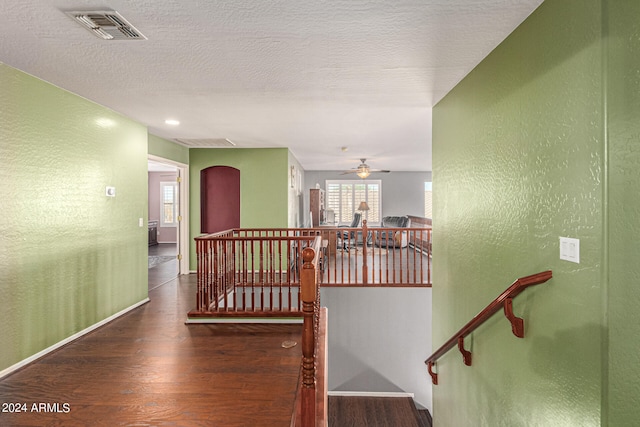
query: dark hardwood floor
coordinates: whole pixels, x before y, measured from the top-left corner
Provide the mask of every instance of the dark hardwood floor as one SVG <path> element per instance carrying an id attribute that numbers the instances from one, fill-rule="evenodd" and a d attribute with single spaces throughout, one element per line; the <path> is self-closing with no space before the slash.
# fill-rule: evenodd
<path id="1" fill-rule="evenodd" d="M 287 349 L 281 346 L 287 340 L 300 341 L 301 325 L 185 325 L 186 313 L 193 307 L 195 298 L 195 274 L 175 279 L 149 292 L 150 302 L 29 365 L 0 381 L 0 403 L 18 403 L 26 412 L 0 412 L 0 426 L 262 426 L 289 426 L 298 380 L 301 355 L 300 345 Z"/>
<path id="2" fill-rule="evenodd" d="M 179 274 L 178 267 L 178 259 L 172 259 L 172 260 L 160 263 L 148 269 L 148 285 L 150 291 L 176 278 Z M 165 243 L 160 243 L 160 244 L 149 246 L 148 253 L 149 257 L 156 256 L 177 256 L 178 251 L 177 244 Z"/>
<path id="3" fill-rule="evenodd" d="M 186 313 L 194 307 L 196 275 L 177 276 L 177 263 L 175 259 L 149 269 L 150 302 L 0 380 L 0 405 L 0 426 L 252 426 L 289 426 L 298 382 L 301 353 L 300 344 L 287 350 L 281 346 L 284 341 L 300 341 L 301 325 L 269 325 L 231 324 L 185 325 Z M 428 426 L 415 420 L 415 407 L 410 399 L 332 397 L 328 403 L 329 427 Z M 150 255 L 172 255 L 172 245 L 150 246 Z"/>
<path id="4" fill-rule="evenodd" d="M 428 412 L 421 414 L 417 410 L 413 401 L 410 397 L 383 397 L 349 396 L 329 396 L 328 403 L 328 418 L 330 427 L 431 427 L 431 419 Z"/>

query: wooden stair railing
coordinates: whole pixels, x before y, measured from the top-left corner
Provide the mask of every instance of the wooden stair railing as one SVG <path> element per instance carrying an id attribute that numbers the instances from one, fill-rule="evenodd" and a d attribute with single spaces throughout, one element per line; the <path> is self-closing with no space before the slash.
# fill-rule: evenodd
<path id="1" fill-rule="evenodd" d="M 322 278 L 321 282 L 323 287 L 359 286 L 376 287 L 431 287 L 431 229 L 423 227 L 385 227 L 369 226 L 365 219 L 359 228 L 326 226 L 310 229 L 300 229 L 300 234 L 320 235 L 326 243 L 325 254 L 326 265 L 322 267 Z"/>
<path id="2" fill-rule="evenodd" d="M 481 311 L 428 358 L 425 361 L 434 386 L 438 384 L 438 374 L 433 369 L 438 359 L 452 348 L 457 345 L 463 357 L 463 361 L 465 365 L 470 366 L 472 362 L 472 353 L 464 348 L 464 338 L 470 334 L 494 314 L 502 308 L 512 327 L 512 331 L 516 337 L 524 338 L 524 320 L 514 315 L 512 307 L 512 299 L 530 286 L 541 284 L 552 278 L 552 271 L 548 270 L 543 272 L 517 279 L 515 282 Z"/>
<path id="3" fill-rule="evenodd" d="M 195 238 L 197 261 L 197 284 L 196 307 L 187 314 L 191 318 L 222 317 L 302 317 L 300 295 L 300 272 L 302 264 L 302 249 L 313 244 L 315 240 L 322 241 L 318 236 L 296 236 L 292 231 L 284 229 L 245 230 L 237 229 Z"/>
<path id="4" fill-rule="evenodd" d="M 300 276 L 302 261 L 302 249 L 312 244 L 315 239 L 321 239 L 321 247 L 319 251 L 319 280 L 322 286 L 372 286 L 431 287 L 431 258 L 430 254 L 431 230 L 426 228 L 390 228 L 368 227 L 365 222 L 362 228 L 347 229 L 335 227 L 296 229 L 277 228 L 269 229 L 232 229 L 195 238 L 197 267 L 197 291 L 195 308 L 187 314 L 191 320 L 218 317 L 302 317 L 300 291 Z M 345 233 L 360 237 L 353 243 L 345 238 Z"/>
<path id="5" fill-rule="evenodd" d="M 326 363 L 327 337 L 326 333 L 327 317 L 326 308 L 320 308 L 320 295 L 318 283 L 318 266 L 320 251 L 320 241 L 316 240 L 314 246 L 303 249 L 303 263 L 301 275 L 301 291 L 303 307 L 302 357 L 301 380 L 291 425 L 303 427 L 327 426 L 327 392 Z"/>

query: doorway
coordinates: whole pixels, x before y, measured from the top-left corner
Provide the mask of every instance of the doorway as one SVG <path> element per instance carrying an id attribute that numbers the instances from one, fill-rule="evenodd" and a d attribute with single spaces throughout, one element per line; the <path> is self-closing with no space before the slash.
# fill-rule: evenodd
<path id="1" fill-rule="evenodd" d="M 153 289 L 174 279 L 180 274 L 188 274 L 188 247 L 184 242 L 188 238 L 186 229 L 187 205 L 187 194 L 186 179 L 188 166 L 153 156 L 148 157 L 148 220 L 149 232 L 148 259 L 149 263 L 148 280 L 149 290 Z"/>

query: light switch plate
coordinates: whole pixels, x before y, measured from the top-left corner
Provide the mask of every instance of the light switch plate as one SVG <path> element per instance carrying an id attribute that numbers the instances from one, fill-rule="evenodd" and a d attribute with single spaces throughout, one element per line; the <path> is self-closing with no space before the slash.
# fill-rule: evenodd
<path id="1" fill-rule="evenodd" d="M 571 262 L 580 263 L 580 241 L 579 239 L 564 237 L 560 237 L 560 260 L 566 260 Z"/>

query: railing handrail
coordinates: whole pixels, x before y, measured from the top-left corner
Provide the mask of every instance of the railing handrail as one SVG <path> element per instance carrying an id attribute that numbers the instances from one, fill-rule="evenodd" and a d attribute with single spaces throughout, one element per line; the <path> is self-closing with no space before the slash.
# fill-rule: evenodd
<path id="1" fill-rule="evenodd" d="M 199 236 L 194 237 L 194 241 L 212 239 L 216 238 L 223 237 L 226 235 L 232 234 L 234 233 L 234 229 L 229 229 L 227 230 L 221 231 L 213 233 L 205 234 L 203 234 Z"/>
<path id="2" fill-rule="evenodd" d="M 276 231 L 280 232 L 293 231 L 323 231 L 335 229 L 362 229 L 364 226 L 351 227 L 347 225 L 342 226 L 338 225 L 330 225 L 326 224 L 318 227 L 304 227 L 274 228 L 270 227 L 254 228 L 235 228 L 207 234 L 201 234 L 200 236 L 196 236 L 195 239 L 210 238 L 224 234 L 228 234 L 232 232 L 239 232 Z M 372 229 L 394 229 L 396 228 L 406 230 L 417 230 L 430 229 L 431 227 L 412 226 L 404 227 L 395 227 L 375 225 L 367 225 L 367 228 Z"/>
<path id="3" fill-rule="evenodd" d="M 198 240 L 212 240 L 247 241 L 253 241 L 257 240 L 264 241 L 276 241 L 274 240 L 284 241 L 288 240 L 295 241 L 307 241 L 312 240 L 318 236 L 311 235 L 307 236 L 219 236 L 205 237 L 195 238 Z"/>
<path id="4" fill-rule="evenodd" d="M 437 384 L 437 373 L 433 372 L 433 367 L 437 359 L 457 345 L 463 356 L 464 363 L 471 366 L 471 352 L 464 349 L 464 338 L 470 334 L 494 314 L 504 307 L 505 315 L 511 323 L 512 327 L 512 331 L 517 337 L 524 338 L 524 320 L 513 315 L 512 304 L 512 299 L 530 286 L 541 284 L 552 278 L 552 270 L 542 272 L 524 277 L 518 279 L 508 288 L 490 303 L 457 332 L 427 359 L 425 361 L 434 384 Z"/>

